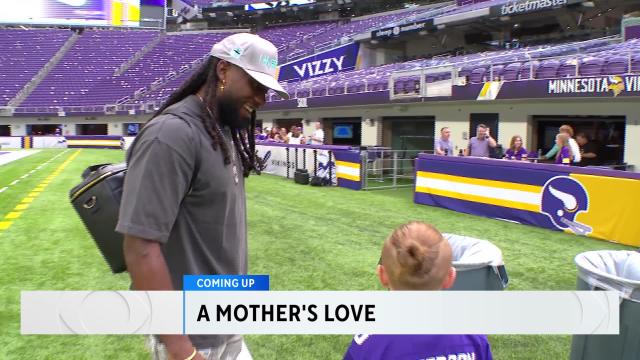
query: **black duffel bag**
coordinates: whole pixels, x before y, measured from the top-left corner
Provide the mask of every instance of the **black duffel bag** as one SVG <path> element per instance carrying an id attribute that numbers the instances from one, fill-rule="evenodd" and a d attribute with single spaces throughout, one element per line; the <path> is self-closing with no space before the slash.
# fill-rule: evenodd
<path id="1" fill-rule="evenodd" d="M 80 184 L 72 188 L 70 192 L 70 201 L 82 220 L 85 226 L 113 273 L 120 273 L 126 271 L 126 264 L 123 251 L 124 235 L 115 231 L 118 222 L 120 205 L 123 192 L 124 180 L 127 169 L 126 163 L 119 163 L 115 164 L 99 164 L 88 167 L 82 174 L 82 180 Z M 175 112 L 168 108 L 162 114 L 171 114 L 183 120 L 188 126 L 192 126 L 191 121 L 200 121 L 195 119 L 187 120 L 189 116 L 183 112 Z M 198 172 L 200 160 L 198 156 L 192 178 L 192 182 L 189 188 L 190 192 Z M 128 156 L 135 146 L 135 139 L 130 150 Z M 145 131 L 144 126 L 136 139 Z"/>
<path id="2" fill-rule="evenodd" d="M 294 174 L 294 181 L 295 183 L 305 185 L 309 184 L 309 181 L 310 177 L 307 169 L 296 169 L 295 173 Z"/>
<path id="3" fill-rule="evenodd" d="M 118 273 L 126 271 L 126 264 L 124 259 L 123 246 L 124 236 L 115 231 L 122 195 L 124 179 L 127 168 L 125 163 L 117 164 L 100 164 L 89 167 L 82 174 L 82 182 L 70 190 L 70 198 L 71 202 L 113 273 Z"/>

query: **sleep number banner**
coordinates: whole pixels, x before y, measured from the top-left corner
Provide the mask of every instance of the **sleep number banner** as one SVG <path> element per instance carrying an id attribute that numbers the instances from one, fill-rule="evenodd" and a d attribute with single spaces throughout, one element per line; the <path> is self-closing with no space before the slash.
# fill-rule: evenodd
<path id="1" fill-rule="evenodd" d="M 282 65 L 278 69 L 278 81 L 303 80 L 323 75 L 332 74 L 344 71 L 354 70 L 357 66 L 359 50 L 359 43 L 353 43 L 342 46 Z"/>

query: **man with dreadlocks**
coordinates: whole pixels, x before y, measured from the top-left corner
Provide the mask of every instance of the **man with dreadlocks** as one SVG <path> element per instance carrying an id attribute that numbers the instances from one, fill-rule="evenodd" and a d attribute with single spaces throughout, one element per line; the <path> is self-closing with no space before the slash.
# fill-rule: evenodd
<path id="1" fill-rule="evenodd" d="M 255 110 L 264 104 L 267 91 L 271 88 L 285 98 L 289 97 L 275 78 L 278 54 L 274 45 L 256 35 L 239 32 L 215 44 L 207 60 L 194 75 L 183 84 L 144 127 L 130 149 L 117 230 L 125 235 L 124 246 L 125 261 L 135 290 L 182 290 L 182 277 L 186 274 L 247 274 L 247 234 L 244 180 L 252 171 L 259 173 L 262 165 L 256 154 L 254 140 Z M 235 359 L 243 346 L 242 337 L 235 335 L 212 335 L 200 336 L 160 335 L 150 338 L 153 359 Z"/>

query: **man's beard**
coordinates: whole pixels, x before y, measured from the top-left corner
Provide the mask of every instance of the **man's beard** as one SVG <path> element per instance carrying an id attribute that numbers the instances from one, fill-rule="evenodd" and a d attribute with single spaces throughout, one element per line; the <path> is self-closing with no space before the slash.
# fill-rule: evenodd
<path id="1" fill-rule="evenodd" d="M 241 111 L 243 104 L 229 96 L 221 95 L 216 98 L 216 106 L 218 114 L 218 118 L 221 123 L 233 129 L 241 129 L 248 128 L 251 121 L 250 117 L 243 116 Z"/>

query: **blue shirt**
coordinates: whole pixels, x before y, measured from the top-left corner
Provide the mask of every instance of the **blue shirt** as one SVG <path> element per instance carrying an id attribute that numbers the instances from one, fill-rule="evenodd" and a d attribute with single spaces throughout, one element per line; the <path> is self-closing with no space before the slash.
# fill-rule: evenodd
<path id="1" fill-rule="evenodd" d="M 484 335 L 356 335 L 345 355 L 344 360 L 423 360 L 491 360 L 492 356 L 489 343 Z"/>

